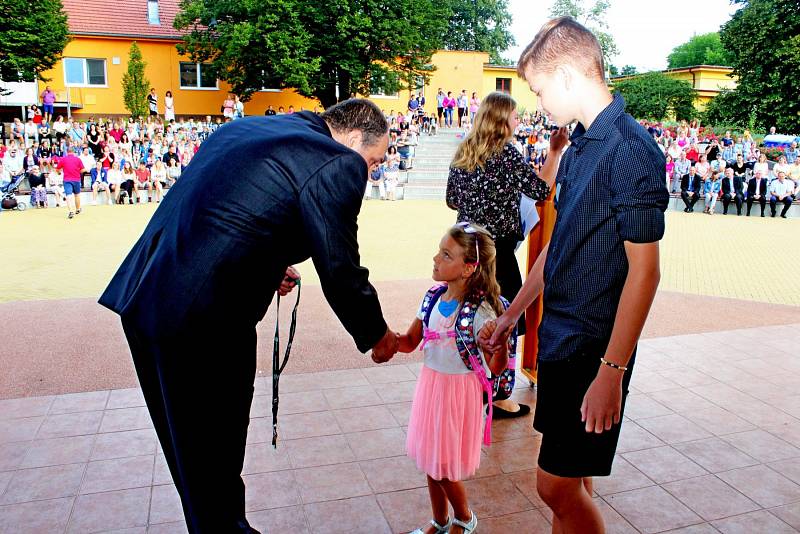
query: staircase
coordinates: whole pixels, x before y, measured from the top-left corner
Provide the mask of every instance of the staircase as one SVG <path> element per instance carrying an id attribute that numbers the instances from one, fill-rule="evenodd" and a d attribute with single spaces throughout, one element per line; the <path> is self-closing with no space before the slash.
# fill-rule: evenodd
<path id="1" fill-rule="evenodd" d="M 407 183 L 403 184 L 403 200 L 445 200 L 447 182 L 450 164 L 457 148 L 462 139 L 459 135 L 463 136 L 463 131 L 459 129 L 440 129 L 438 134 L 433 136 L 421 134 L 414 159 L 413 166 L 407 173 Z"/>

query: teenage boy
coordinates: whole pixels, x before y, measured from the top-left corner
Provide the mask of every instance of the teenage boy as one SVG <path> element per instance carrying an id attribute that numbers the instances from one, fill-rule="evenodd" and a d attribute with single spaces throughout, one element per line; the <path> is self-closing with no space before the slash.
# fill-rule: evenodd
<path id="1" fill-rule="evenodd" d="M 578 121 L 556 178 L 557 217 L 551 241 L 537 260 L 517 299 L 498 321 L 494 337 L 483 343 L 497 343 L 544 287 L 544 315 L 539 329 L 538 390 L 534 427 L 543 434 L 538 462 L 537 487 L 540 496 L 554 512 L 553 533 L 587 534 L 604 532 L 603 520 L 592 498 L 592 476 L 609 476 L 616 448 L 637 344 L 660 280 L 658 243 L 665 230 L 664 214 L 669 198 L 663 175 L 665 158 L 648 132 L 624 111 L 624 99 L 609 93 L 604 77 L 602 53 L 595 35 L 570 17 L 560 17 L 545 24 L 520 57 L 518 71 L 536 95 L 539 108 L 559 127 Z"/>

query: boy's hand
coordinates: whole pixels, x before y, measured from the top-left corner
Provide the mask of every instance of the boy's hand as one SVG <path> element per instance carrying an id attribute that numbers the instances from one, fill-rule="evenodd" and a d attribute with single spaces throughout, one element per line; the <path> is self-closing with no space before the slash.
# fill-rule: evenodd
<path id="1" fill-rule="evenodd" d="M 496 330 L 496 324 L 494 320 L 491 320 L 486 322 L 478 333 L 477 340 L 480 349 L 485 353 L 493 354 L 497 351 L 497 347 L 490 343 L 490 339 Z"/>
<path id="2" fill-rule="evenodd" d="M 499 348 L 506 342 L 516 324 L 518 319 L 513 318 L 510 314 L 506 312 L 495 320 L 494 323 L 496 328 L 493 331 L 489 343 L 492 347 Z"/>
<path id="3" fill-rule="evenodd" d="M 581 419 L 585 424 L 585 432 L 593 432 L 598 434 L 611 429 L 613 424 L 619 424 L 621 415 L 622 385 L 623 373 L 602 364 L 597 376 L 592 382 L 584 397 L 581 409 Z"/>
<path id="4" fill-rule="evenodd" d="M 554 153 L 560 153 L 567 144 L 569 140 L 566 127 L 560 127 L 557 131 L 551 134 L 550 141 L 550 152 L 557 151 Z"/>
<path id="5" fill-rule="evenodd" d="M 293 267 L 289 266 L 286 270 L 284 278 L 278 290 L 279 296 L 285 296 L 291 292 L 296 285 L 296 281 L 301 279 L 300 273 Z"/>

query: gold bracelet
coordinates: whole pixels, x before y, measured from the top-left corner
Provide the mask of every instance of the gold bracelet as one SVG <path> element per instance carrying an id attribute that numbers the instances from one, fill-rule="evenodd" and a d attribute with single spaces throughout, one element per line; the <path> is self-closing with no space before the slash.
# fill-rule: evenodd
<path id="1" fill-rule="evenodd" d="M 627 367 L 616 364 L 607 360 L 603 357 L 601 357 L 600 360 L 602 364 L 618 370 L 622 372 L 628 371 Z"/>

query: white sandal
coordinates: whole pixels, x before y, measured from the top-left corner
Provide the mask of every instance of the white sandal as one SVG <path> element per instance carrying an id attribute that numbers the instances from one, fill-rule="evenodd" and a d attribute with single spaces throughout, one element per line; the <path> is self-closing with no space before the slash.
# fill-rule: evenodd
<path id="1" fill-rule="evenodd" d="M 453 522 L 449 517 L 448 520 L 444 526 L 441 525 L 436 522 L 435 519 L 431 519 L 430 523 L 433 527 L 437 529 L 435 534 L 448 534 L 450 528 Z M 420 527 L 409 534 L 424 534 L 424 527 Z"/>
<path id="2" fill-rule="evenodd" d="M 471 518 L 469 522 L 465 523 L 457 519 L 453 519 L 452 525 L 462 527 L 464 534 L 471 534 L 476 531 L 478 522 L 477 516 L 475 514 L 472 510 L 470 510 Z"/>

